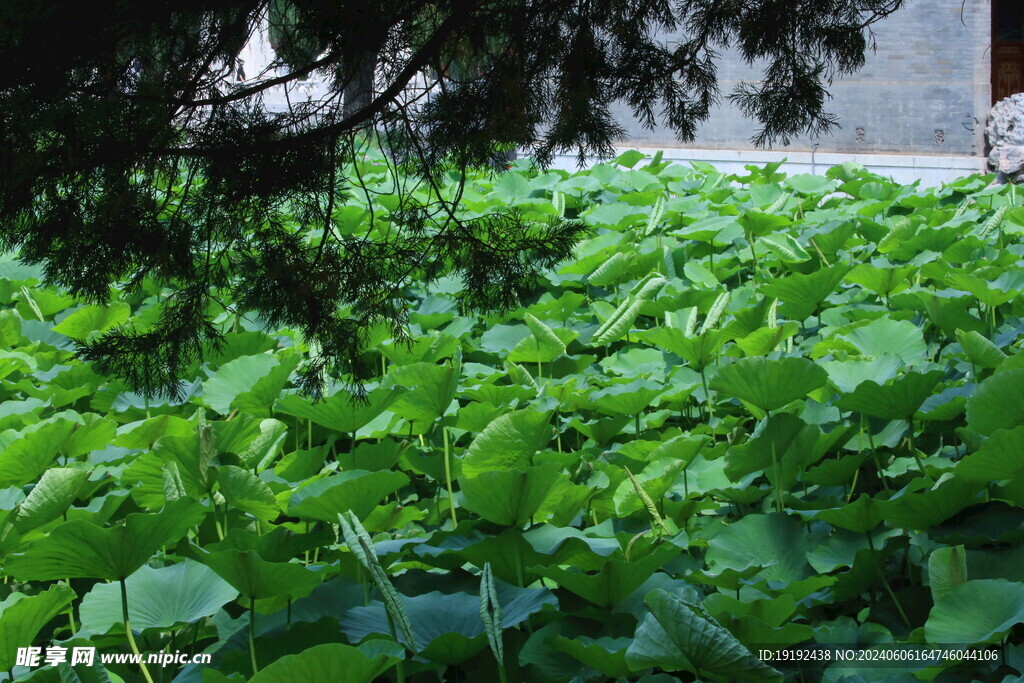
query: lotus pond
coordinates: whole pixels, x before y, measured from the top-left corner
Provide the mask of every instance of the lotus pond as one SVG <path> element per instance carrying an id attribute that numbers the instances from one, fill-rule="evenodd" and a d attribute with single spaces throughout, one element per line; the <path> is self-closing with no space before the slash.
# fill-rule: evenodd
<path id="1" fill-rule="evenodd" d="M 898 185 L 853 165 L 835 167 L 824 177 L 784 174 L 777 164 L 730 176 L 700 164 L 675 165 L 632 152 L 577 174 L 516 167 L 501 176 L 471 178 L 462 198 L 467 216 L 514 205 L 527 219 L 579 218 L 594 229 L 571 261 L 546 274 L 531 300 L 505 316 L 460 311 L 455 280 L 409 290 L 411 345 L 396 342 L 382 329 L 367 353 L 366 402 L 352 403 L 342 381 L 316 403 L 293 388 L 294 370 L 313 351 L 291 329 L 269 330 L 225 311 L 211 311 L 226 331 L 225 345 L 192 368 L 182 400 L 148 400 L 73 358 L 75 342 L 125 323 L 152 320 L 165 293 L 155 286 L 105 306 L 84 305 L 42 282 L 41 271 L 6 257 L 0 264 L 0 668 L 8 679 L 43 681 L 566 681 L 785 680 L 820 681 L 1015 681 L 1024 671 L 1024 297 L 1024 215 L 1014 191 L 978 175 L 935 190 Z M 766 664 L 758 651 L 816 644 L 871 649 L 893 644 L 984 644 L 1000 646 L 998 661 Z M 17 649 L 95 647 L 98 653 L 209 653 L 209 665 L 23 665 Z M 345 225 L 359 226 L 370 211 L 357 197 L 338 213 Z M 362 174 L 386 188 L 385 168 L 369 158 Z M 387 222 L 388 196 L 373 199 L 376 219 Z"/>

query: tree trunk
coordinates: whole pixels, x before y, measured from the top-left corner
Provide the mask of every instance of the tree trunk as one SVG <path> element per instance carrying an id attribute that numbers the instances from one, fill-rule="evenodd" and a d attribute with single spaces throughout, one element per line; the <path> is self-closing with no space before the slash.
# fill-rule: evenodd
<path id="1" fill-rule="evenodd" d="M 347 118 L 370 104 L 374 94 L 375 74 L 377 55 L 368 53 L 363 56 L 360 62 L 356 66 L 352 79 L 348 82 L 343 92 L 343 116 Z"/>

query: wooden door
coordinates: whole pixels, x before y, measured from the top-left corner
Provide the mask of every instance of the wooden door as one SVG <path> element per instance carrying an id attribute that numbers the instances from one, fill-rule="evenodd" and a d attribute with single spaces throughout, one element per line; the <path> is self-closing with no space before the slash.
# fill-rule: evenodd
<path id="1" fill-rule="evenodd" d="M 1012 42 L 1001 42 L 993 44 L 993 73 L 992 77 L 993 103 L 1020 92 L 1024 92 L 1024 43 Z"/>
<path id="2" fill-rule="evenodd" d="M 993 30 L 992 55 L 992 84 L 993 104 L 1017 93 L 1024 92 L 1024 3 L 1020 0 L 994 0 L 992 8 Z"/>

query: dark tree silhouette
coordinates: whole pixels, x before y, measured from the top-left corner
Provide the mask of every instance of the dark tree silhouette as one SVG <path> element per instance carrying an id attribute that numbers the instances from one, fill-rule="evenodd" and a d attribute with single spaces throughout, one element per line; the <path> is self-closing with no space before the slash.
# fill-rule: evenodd
<path id="1" fill-rule="evenodd" d="M 607 154 L 622 132 L 608 106 L 621 99 L 649 126 L 660 120 L 687 141 L 718 99 L 716 63 L 720 50 L 733 45 L 749 62 L 764 62 L 764 79 L 729 94 L 761 127 L 755 142 L 768 143 L 802 132 L 824 132 L 836 123 L 824 109 L 831 77 L 859 68 L 871 42 L 870 25 L 901 7 L 903 0 L 383 0 L 359 2 L 313 0 L 69 1 L 6 0 L 0 6 L 0 248 L 18 250 L 25 261 L 43 264 L 49 280 L 92 302 L 106 302 L 114 285 L 131 293 L 147 281 L 170 289 L 159 320 L 147 328 L 120 327 L 81 344 L 80 357 L 98 362 L 148 394 L 177 391 L 176 377 L 224 332 L 210 317 L 215 301 L 271 324 L 298 328 L 320 351 L 302 373 L 305 388 L 316 393 L 326 372 L 352 372 L 371 326 L 385 322 L 401 337 L 405 319 L 402 290 L 409 282 L 453 274 L 464 279 L 463 302 L 481 310 L 513 307 L 542 270 L 567 257 L 585 229 L 571 220 L 527 226 L 514 211 L 469 220 L 459 216 L 457 197 L 440 190 L 468 166 L 500 168 L 510 147 L 525 149 L 542 163 L 569 149 L 583 156 Z M 402 171 L 436 190 L 426 202 L 400 183 L 383 232 L 375 215 L 360 236 L 335 231 L 334 211 L 363 186 L 356 161 L 367 144 L 385 149 L 395 175 Z M 274 113 L 262 105 L 267 89 L 315 76 L 330 83 L 326 97 Z M 242 81 L 232 69 L 245 42 L 265 26 L 278 58 L 272 69 Z"/>

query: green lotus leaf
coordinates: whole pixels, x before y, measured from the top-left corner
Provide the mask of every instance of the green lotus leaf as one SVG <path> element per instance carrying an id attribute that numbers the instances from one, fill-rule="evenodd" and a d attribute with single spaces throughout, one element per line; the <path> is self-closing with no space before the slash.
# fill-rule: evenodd
<path id="1" fill-rule="evenodd" d="M 555 650 L 551 644 L 551 639 L 564 633 L 575 636 L 578 629 L 569 628 L 565 620 L 557 620 L 539 628 L 536 628 L 519 651 L 519 662 L 529 680 L 539 683 L 554 683 L 571 680 L 580 674 L 580 662 L 571 656 Z"/>
<path id="2" fill-rule="evenodd" d="M 274 405 L 275 411 L 307 419 L 323 427 L 347 434 L 352 434 L 372 421 L 391 405 L 405 389 L 398 387 L 388 387 L 370 391 L 364 401 L 360 401 L 344 391 L 340 391 L 318 402 L 313 401 L 296 394 L 291 394 L 277 400 Z"/>
<path id="3" fill-rule="evenodd" d="M 410 622 L 415 641 L 420 648 L 419 655 L 433 662 L 447 666 L 460 665 L 488 646 L 484 624 L 480 614 L 480 598 L 465 591 L 447 594 L 435 591 L 415 596 L 402 596 L 402 602 Z M 519 588 L 496 580 L 496 593 L 501 609 L 501 629 L 514 628 L 548 605 L 557 607 L 557 600 L 550 590 Z M 341 628 L 351 642 L 374 642 L 365 638 L 373 634 L 386 635 L 390 633 L 387 616 L 382 602 L 374 601 L 367 606 L 350 609 L 341 616 Z"/>
<path id="4" fill-rule="evenodd" d="M 7 377 L 15 373 L 31 374 L 37 366 L 36 360 L 31 356 L 25 353 L 18 351 L 9 351 L 0 349 L 0 378 Z"/>
<path id="5" fill-rule="evenodd" d="M 547 498 L 537 511 L 534 521 L 540 521 L 560 527 L 571 524 L 577 517 L 587 502 L 595 493 L 595 487 L 582 484 L 575 484 L 568 478 L 559 477 Z"/>
<path id="6" fill-rule="evenodd" d="M 686 336 L 682 330 L 672 327 L 660 327 L 643 331 L 637 335 L 639 339 L 653 346 L 673 353 L 681 358 L 698 371 L 704 369 L 716 360 L 719 351 L 728 339 L 727 335 L 723 332 L 718 330 L 710 330 L 698 335 Z"/>
<path id="7" fill-rule="evenodd" d="M 551 328 L 546 326 L 539 328 L 529 335 L 521 340 L 508 352 L 507 360 L 518 363 L 546 363 L 554 361 L 565 353 L 566 346 L 577 337 L 578 333 L 570 329 L 562 327 Z M 537 336 L 536 332 L 545 328 L 549 331 L 550 335 Z M 537 323 L 543 324 L 537 319 Z"/>
<path id="8" fill-rule="evenodd" d="M 736 340 L 736 344 L 741 348 L 746 356 L 764 356 L 777 349 L 781 343 L 797 334 L 800 326 L 794 322 L 788 322 L 774 328 L 761 328 L 742 338 Z"/>
<path id="9" fill-rule="evenodd" d="M 342 471 L 349 470 L 365 470 L 370 471 L 391 470 L 409 446 L 398 441 L 389 439 L 383 439 L 377 442 L 367 441 L 358 442 L 354 450 L 344 453 L 337 453 L 337 459 L 341 466 Z"/>
<path id="10" fill-rule="evenodd" d="M 604 346 L 617 341 L 628 335 L 638 317 L 645 302 L 640 299 L 627 296 L 594 333 L 590 340 L 590 345 L 595 347 Z"/>
<path id="11" fill-rule="evenodd" d="M 927 349 L 922 330 L 911 322 L 886 318 L 880 318 L 858 327 L 842 335 L 863 355 L 876 357 L 886 354 L 893 354 L 899 357 L 908 365 L 919 365 L 923 363 Z"/>
<path id="12" fill-rule="evenodd" d="M 8 310 L 0 311 L 0 348 L 12 347 L 16 345 L 21 336 L 22 322 L 16 311 Z"/>
<path id="13" fill-rule="evenodd" d="M 241 413 L 259 417 L 270 417 L 275 402 L 290 379 L 296 367 L 301 362 L 301 355 L 294 352 L 278 352 L 276 356 L 280 362 L 269 370 L 269 372 L 255 380 L 250 389 L 237 394 L 230 404 Z"/>
<path id="14" fill-rule="evenodd" d="M 711 618 L 700 606 L 684 601 L 661 589 L 650 592 L 644 601 L 650 611 L 641 622 L 627 651 L 626 660 L 634 670 L 656 667 L 666 671 L 689 671 L 698 675 L 709 674 L 732 680 L 760 681 L 765 680 L 781 680 L 781 674 L 748 651 L 741 642 Z"/>
<path id="15" fill-rule="evenodd" d="M 521 173 L 515 172 L 503 173 L 492 185 L 492 190 L 498 198 L 507 203 L 512 204 L 517 204 L 528 198 L 534 189 L 530 182 L 530 179 Z"/>
<path id="16" fill-rule="evenodd" d="M 431 542 L 418 543 L 413 550 L 414 557 L 446 571 L 469 564 L 479 568 L 490 563 L 495 577 L 512 584 L 518 584 L 536 580 L 537 576 L 529 570 L 534 564 L 547 564 L 565 556 L 557 555 L 553 558 L 539 553 L 527 542 L 521 529 L 507 528 L 498 533 L 471 532 L 467 535 L 455 534 L 440 538 L 435 537 Z"/>
<path id="17" fill-rule="evenodd" d="M 775 203 L 784 192 L 782 188 L 777 182 L 785 179 L 785 174 L 776 172 L 782 164 L 778 162 L 767 163 L 764 167 L 752 164 L 743 166 L 751 175 L 736 179 L 742 182 L 750 183 L 748 190 L 752 203 L 756 206 L 765 207 Z"/>
<path id="18" fill-rule="evenodd" d="M 317 572 L 300 564 L 288 562 L 270 562 L 263 559 L 254 551 L 234 549 L 214 552 L 193 548 L 190 552 L 193 559 L 208 567 L 245 597 L 254 600 L 280 597 L 295 600 L 306 596 L 321 583 L 322 576 Z"/>
<path id="19" fill-rule="evenodd" d="M 213 616 L 225 605 L 238 597 L 238 591 L 217 575 L 213 570 L 195 561 L 185 559 L 179 563 L 160 568 L 143 566 L 126 579 L 129 619 L 133 630 L 140 631 L 150 628 L 163 629 Z M 79 608 L 83 628 L 98 634 L 108 633 L 114 626 L 123 622 L 120 586 L 114 583 L 96 584 L 85 596 Z"/>
<path id="20" fill-rule="evenodd" d="M 207 514 L 204 507 L 190 500 L 180 500 L 169 503 L 158 513 L 126 515 L 124 525 L 107 528 L 82 520 L 73 520 L 57 526 L 47 536 L 31 542 L 22 552 L 7 557 L 6 573 L 19 579 L 40 581 L 70 578 L 94 578 L 114 581 L 127 578 L 153 556 L 160 548 L 185 536 L 189 528 L 198 525 Z"/>
<path id="21" fill-rule="evenodd" d="M 590 225 L 604 225 L 622 228 L 635 222 L 644 215 L 643 207 L 632 206 L 624 202 L 617 202 L 613 204 L 598 204 L 582 216 Z"/>
<path id="22" fill-rule="evenodd" d="M 142 506 L 151 509 L 157 509 L 164 504 L 164 466 L 172 462 L 187 495 L 197 500 L 204 499 L 212 489 L 215 479 L 215 467 L 212 461 L 216 448 L 202 448 L 194 426 L 192 432 L 184 436 L 162 436 L 150 451 L 139 456 L 123 470 L 121 481 L 130 488 L 131 495 Z"/>
<path id="23" fill-rule="evenodd" d="M 538 466 L 506 471 L 486 471 L 472 477 L 463 476 L 459 481 L 462 497 L 461 507 L 476 514 L 493 523 L 508 526 L 520 526 L 530 521 L 551 494 L 558 482 L 567 477 L 554 462 Z"/>
<path id="24" fill-rule="evenodd" d="M 630 416 L 623 414 L 616 416 L 601 418 L 584 422 L 577 417 L 569 421 L 568 425 L 599 444 L 606 444 L 618 436 L 626 424 L 633 421 Z"/>
<path id="25" fill-rule="evenodd" d="M 81 421 L 63 441 L 60 448 L 61 454 L 67 458 L 76 458 L 96 450 L 101 450 L 116 438 L 116 430 L 118 425 L 116 421 L 91 413 L 87 413 L 80 416 Z M 74 411 L 65 411 L 64 415 L 74 415 Z"/>
<path id="26" fill-rule="evenodd" d="M 614 231 L 608 231 L 593 238 L 583 240 L 577 244 L 573 251 L 574 258 L 570 259 L 557 269 L 559 276 L 574 281 L 580 281 L 585 280 L 587 275 L 593 272 L 604 263 L 611 260 L 622 238 L 621 234 Z M 573 199 L 566 198 L 568 203 L 575 203 Z"/>
<path id="27" fill-rule="evenodd" d="M 356 647 L 339 643 L 329 643 L 313 646 L 297 654 L 286 655 L 267 666 L 250 679 L 250 683 L 295 683 L 299 681 L 344 681 L 354 683 L 372 683 L 406 656 L 404 649 L 395 642 L 383 640 L 371 640 Z"/>
<path id="28" fill-rule="evenodd" d="M 729 448 L 726 455 L 725 473 L 732 482 L 741 482 L 747 475 L 762 471 L 766 473 L 774 486 L 787 490 L 796 485 L 798 475 L 824 455 L 841 431 L 834 430 L 826 436 L 817 425 L 809 425 L 796 416 L 786 413 L 777 413 L 761 423 L 748 442 Z"/>
<path id="29" fill-rule="evenodd" d="M 910 286 L 908 280 L 916 270 L 913 266 L 897 267 L 878 267 L 868 264 L 861 264 L 848 273 L 845 278 L 849 282 L 860 285 L 886 298 Z"/>
<path id="30" fill-rule="evenodd" d="M 595 639 L 582 636 L 571 638 L 556 635 L 549 637 L 548 642 L 555 651 L 568 655 L 579 662 L 611 679 L 629 678 L 632 670 L 626 659 L 626 650 L 633 641 L 628 638 L 616 638 L 604 637 Z"/>
<path id="31" fill-rule="evenodd" d="M 216 471 L 217 480 L 220 486 L 220 491 L 229 505 L 262 520 L 268 521 L 277 517 L 280 511 L 276 498 L 268 485 L 249 471 L 236 466 L 219 466 Z"/>
<path id="32" fill-rule="evenodd" d="M 698 220 L 683 228 L 669 232 L 670 236 L 702 242 L 729 243 L 735 238 L 741 238 L 743 234 L 743 229 L 739 224 L 736 216 L 728 215 L 717 215 Z"/>
<path id="33" fill-rule="evenodd" d="M 457 362 L 452 365 L 438 365 L 422 362 L 403 366 L 392 367 L 388 375 L 388 380 L 391 384 L 404 387 L 409 390 L 399 395 L 389 407 L 392 411 L 410 421 L 430 422 L 444 415 L 454 399 L 460 379 L 461 364 Z"/>
<path id="34" fill-rule="evenodd" d="M 956 337 L 971 363 L 982 368 L 996 368 L 1008 357 L 998 347 L 975 330 L 964 331 L 956 330 Z"/>
<path id="35" fill-rule="evenodd" d="M 113 445 L 125 448 L 150 449 L 161 436 L 188 436 L 195 432 L 196 426 L 193 422 L 177 416 L 164 414 L 122 425 L 118 428 L 117 435 L 112 441 Z"/>
<path id="36" fill-rule="evenodd" d="M 335 475 L 311 482 L 295 491 L 288 500 L 287 510 L 290 515 L 306 519 L 314 519 L 335 524 L 339 514 L 350 510 L 362 521 L 388 496 L 409 483 L 409 477 L 401 472 L 383 471 L 347 470 Z"/>
<path id="37" fill-rule="evenodd" d="M 801 263 L 810 260 L 811 256 L 801 244 L 792 236 L 785 233 L 779 234 L 769 234 L 762 237 L 757 242 L 766 247 L 784 263 Z"/>
<path id="38" fill-rule="evenodd" d="M 661 350 L 649 348 L 632 348 L 614 353 L 599 361 L 599 364 L 608 374 L 624 378 L 649 377 L 653 379 L 663 379 L 666 370 L 670 367 L 666 360 L 665 354 Z M 548 390 L 561 391 L 562 382 L 555 386 L 549 385 Z M 567 384 L 577 385 L 578 378 L 572 378 Z M 577 393 L 580 388 L 576 387 Z M 572 398 L 567 395 L 566 399 Z"/>
<path id="39" fill-rule="evenodd" d="M 631 149 L 618 156 L 614 161 L 615 164 L 632 169 L 640 161 L 647 157 L 646 155 L 636 150 Z"/>
<path id="40" fill-rule="evenodd" d="M 219 453 L 231 453 L 237 455 L 246 468 L 260 471 L 268 467 L 283 449 L 288 432 L 287 424 L 272 418 L 258 419 L 246 414 L 240 414 L 231 420 L 212 423 L 216 448 Z"/>
<path id="41" fill-rule="evenodd" d="M 687 261 L 684 266 L 682 272 L 683 276 L 690 281 L 691 285 L 699 285 L 708 290 L 714 290 L 721 287 L 721 283 L 712 270 L 706 266 L 697 261 Z"/>
<path id="42" fill-rule="evenodd" d="M 635 475 L 636 481 L 650 498 L 657 503 L 663 498 L 672 486 L 687 463 L 681 460 L 673 458 L 663 458 L 650 463 L 640 472 Z M 645 510 L 645 505 L 632 481 L 628 479 L 619 484 L 615 491 L 613 499 L 616 514 L 620 519 Z"/>
<path id="43" fill-rule="evenodd" d="M 664 387 L 655 381 L 644 379 L 638 379 L 628 383 L 616 384 L 591 392 L 589 398 L 591 406 L 603 414 L 611 416 L 622 415 L 636 415 L 645 411 L 660 394 L 664 392 Z"/>
<path id="44" fill-rule="evenodd" d="M 559 527 L 552 525 L 539 525 L 524 533 L 523 537 L 536 552 L 554 557 L 558 564 L 568 558 L 577 557 L 579 562 L 583 562 L 583 556 L 592 557 L 592 567 L 595 571 L 609 557 L 622 550 L 619 540 L 613 536 L 612 522 L 609 520 L 582 530 L 571 527 Z M 586 563 L 591 566 L 589 558 Z"/>
<path id="45" fill-rule="evenodd" d="M 986 329 L 985 323 L 977 317 L 968 312 L 968 303 L 964 300 L 957 299 L 951 300 L 926 291 L 917 291 L 914 299 L 923 303 L 924 309 L 931 323 L 941 329 L 944 334 L 951 337 L 955 335 L 958 329 L 975 331 L 980 332 Z"/>
<path id="46" fill-rule="evenodd" d="M 498 406 L 506 406 L 513 407 L 537 396 L 537 387 L 518 384 L 506 385 L 500 385 L 487 383 L 468 387 L 462 392 L 463 396 L 469 399 Z M 472 431 L 482 431 L 486 424 L 479 430 Z"/>
<path id="47" fill-rule="evenodd" d="M 952 517 L 973 503 L 978 502 L 977 494 L 983 487 L 983 483 L 951 478 L 941 483 L 933 489 L 917 492 L 912 492 L 905 489 L 883 504 L 885 519 L 890 526 L 913 530 L 927 530 Z"/>
<path id="48" fill-rule="evenodd" d="M 512 412 L 499 416 L 477 435 L 466 450 L 462 460 L 462 472 L 465 477 L 470 478 L 491 471 L 503 471 L 528 465 L 532 459 L 552 438 L 552 429 L 549 423 L 551 417 L 550 413 L 526 409 Z"/>
<path id="49" fill-rule="evenodd" d="M 206 353 L 210 367 L 215 369 L 232 360 L 243 357 L 257 355 L 276 349 L 278 345 L 277 341 L 266 332 L 254 330 L 242 330 L 226 332 L 217 345 L 211 344 L 207 346 Z"/>
<path id="50" fill-rule="evenodd" d="M 30 646 L 34 642 L 40 631 L 70 603 L 76 596 L 75 592 L 66 584 L 54 584 L 45 590 L 32 596 L 17 592 L 10 593 L 0 604 L 0 668 L 9 672 L 15 667 L 18 649 Z"/>
<path id="51" fill-rule="evenodd" d="M 58 455 L 64 441 L 78 425 L 72 420 L 62 417 L 57 417 L 31 425 L 20 430 L 6 430 L 0 434 L 0 488 L 11 486 L 22 486 L 40 478 Z"/>
<path id="52" fill-rule="evenodd" d="M 538 301 L 528 307 L 527 311 L 543 320 L 565 322 L 586 307 L 587 297 L 579 292 L 565 291 L 558 294 L 547 293 L 542 295 Z"/>
<path id="53" fill-rule="evenodd" d="M 824 369 L 807 359 L 792 357 L 772 360 L 762 357 L 748 357 L 720 368 L 711 383 L 711 388 L 725 395 L 738 398 L 765 411 L 776 410 L 804 397 L 827 382 L 828 376 Z"/>
<path id="54" fill-rule="evenodd" d="M 459 347 L 459 340 L 453 336 L 435 331 L 430 331 L 419 337 L 409 339 L 408 343 L 401 341 L 389 340 L 379 345 L 377 350 L 392 363 L 399 366 L 409 365 L 420 362 L 435 363 L 440 360 L 451 357 Z"/>
<path id="55" fill-rule="evenodd" d="M 938 604 L 941 598 L 953 589 L 967 581 L 968 575 L 966 549 L 961 545 L 949 547 L 939 548 L 930 553 L 928 560 L 928 575 L 933 604 Z"/>
<path id="56" fill-rule="evenodd" d="M 678 549 L 671 545 L 660 547 L 641 558 L 629 562 L 618 559 L 608 559 L 593 572 L 587 572 L 555 566 L 531 568 L 537 573 L 557 583 L 560 587 L 573 593 L 593 604 L 603 607 L 610 607 L 619 603 L 641 586 L 658 570 L 678 554 Z"/>
<path id="57" fill-rule="evenodd" d="M 911 372 L 895 379 L 884 385 L 868 380 L 859 384 L 854 391 L 843 396 L 835 405 L 845 411 L 853 411 L 861 414 L 892 419 L 911 419 L 931 395 L 944 374 L 943 370 L 934 370 L 927 373 Z"/>
<path id="58" fill-rule="evenodd" d="M 1015 369 L 997 373 L 983 381 L 968 401 L 966 407 L 967 423 L 970 428 L 983 435 L 990 435 L 1001 429 L 1012 429 L 1024 425 L 1024 369 Z"/>
<path id="59" fill-rule="evenodd" d="M 282 362 L 274 355 L 263 353 L 255 355 L 243 356 L 224 363 L 203 382 L 203 400 L 205 404 L 221 415 L 228 415 L 231 411 L 236 398 L 241 394 L 251 391 L 256 383 L 267 375 Z"/>
<path id="60" fill-rule="evenodd" d="M 964 415 L 968 398 L 973 392 L 975 388 L 972 384 L 959 385 L 951 385 L 929 397 L 921 406 L 915 416 L 916 419 L 932 422 L 952 421 L 960 418 Z"/>
<path id="61" fill-rule="evenodd" d="M 769 513 L 747 516 L 728 526 L 715 536 L 707 551 L 706 561 L 710 568 L 718 572 L 724 569 L 742 571 L 752 567 L 762 567 L 761 575 L 770 580 L 787 583 L 805 578 L 810 570 L 806 558 L 810 540 L 805 528 L 796 520 L 777 513 Z"/>
<path id="62" fill-rule="evenodd" d="M 652 462 L 665 458 L 671 458 L 681 461 L 684 469 L 689 466 L 700 452 L 707 446 L 709 441 L 708 437 L 700 435 L 694 436 L 680 435 L 666 440 L 648 454 L 648 460 Z"/>
<path id="63" fill-rule="evenodd" d="M 205 544 L 203 548 L 214 553 L 229 550 L 252 551 L 258 554 L 261 558 L 270 562 L 287 562 L 293 558 L 320 546 L 324 546 L 336 542 L 335 530 L 325 528 L 307 533 L 295 533 L 279 526 L 267 533 L 257 534 L 248 529 L 233 528 L 225 535 L 224 540 Z"/>
<path id="64" fill-rule="evenodd" d="M 930 613 L 924 627 L 925 636 L 928 642 L 946 644 L 975 644 L 996 642 L 1014 626 L 1024 621 L 1024 584 L 1000 579 L 970 580 L 950 590 L 939 598 Z"/>
<path id="65" fill-rule="evenodd" d="M 626 272 L 630 265 L 631 260 L 628 255 L 620 251 L 616 251 L 606 259 L 601 260 L 596 268 L 588 275 L 587 282 L 596 287 L 605 287 L 619 281 Z"/>
<path id="66" fill-rule="evenodd" d="M 978 451 L 962 459 L 957 465 L 956 474 L 965 480 L 987 482 L 1009 479 L 1013 479 L 1024 474 L 1024 426 L 997 431 L 987 439 Z"/>
<path id="67" fill-rule="evenodd" d="M 514 348 L 522 341 L 531 337 L 531 333 L 528 327 L 522 324 L 510 325 L 497 324 L 490 327 L 479 336 L 476 343 L 481 350 L 497 355 L 504 355 Z"/>
<path id="68" fill-rule="evenodd" d="M 951 284 L 958 289 L 969 292 L 981 302 L 987 306 L 1000 306 L 1016 298 L 1024 289 L 1024 270 L 1018 269 L 1012 269 L 1003 272 L 994 280 L 990 281 L 976 276 L 961 272 L 952 273 L 948 278 Z"/>
<path id="69" fill-rule="evenodd" d="M 862 493 L 856 500 L 841 507 L 822 510 L 814 514 L 814 518 L 822 520 L 836 527 L 862 534 L 866 534 L 874 530 L 882 521 L 884 517 L 884 503 Z"/>
<path id="70" fill-rule="evenodd" d="M 19 507 L 17 515 L 14 520 L 14 526 L 22 533 L 44 525 L 58 518 L 71 506 L 88 475 L 87 471 L 71 468 L 50 468 L 45 472 Z"/>
<path id="71" fill-rule="evenodd" d="M 833 293 L 850 268 L 844 265 L 835 265 L 823 268 L 808 274 L 797 273 L 776 280 L 761 288 L 761 294 L 778 299 L 783 303 L 782 311 L 787 317 L 798 322 L 803 321 L 815 312 L 828 296 Z"/>
<path id="72" fill-rule="evenodd" d="M 870 380 L 880 385 L 884 385 L 887 381 L 897 376 L 902 361 L 898 356 L 891 354 L 884 354 L 869 359 L 861 358 L 852 358 L 839 361 L 819 361 L 819 365 L 825 369 L 829 376 L 829 380 L 843 393 L 851 393 L 862 383 Z"/>
<path id="73" fill-rule="evenodd" d="M 831 192 L 835 190 L 837 184 L 835 180 L 818 175 L 808 174 L 796 174 L 790 176 L 783 181 L 783 185 L 791 188 L 797 192 L 804 195 L 823 195 Z"/>
<path id="74" fill-rule="evenodd" d="M 560 181 L 553 185 L 552 189 L 574 196 L 577 196 L 582 193 L 598 192 L 604 190 L 604 185 L 597 179 L 585 174 L 572 175 Z"/>
<path id="75" fill-rule="evenodd" d="M 702 603 L 703 608 L 713 616 L 720 614 L 732 615 L 739 617 L 752 617 L 758 619 L 765 625 L 774 628 L 782 627 L 796 612 L 799 606 L 796 600 L 790 594 L 784 594 L 777 598 L 769 599 L 742 600 L 721 591 L 707 596 Z"/>
<path id="76" fill-rule="evenodd" d="M 77 309 L 54 327 L 54 331 L 73 339 L 84 340 L 93 332 L 103 332 L 126 322 L 131 314 L 131 307 L 125 302 L 115 302 L 107 306 L 93 305 L 87 305 Z"/>
<path id="77" fill-rule="evenodd" d="M 30 398 L 22 400 L 6 400 L 0 403 L 0 432 L 10 430 L 16 431 L 39 421 L 44 407 L 47 402 L 36 398 Z"/>
<path id="78" fill-rule="evenodd" d="M 409 317 L 410 321 L 419 325 L 425 330 L 429 330 L 438 328 L 453 320 L 457 313 L 457 306 L 454 300 L 450 297 L 435 295 L 427 295 L 419 300 L 418 307 L 410 311 Z"/>

